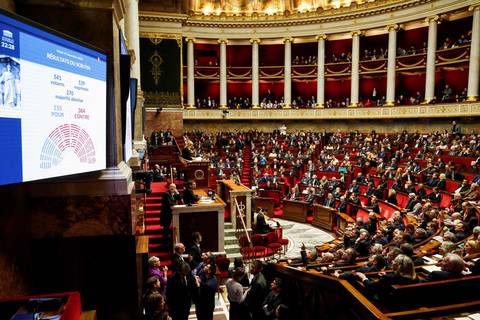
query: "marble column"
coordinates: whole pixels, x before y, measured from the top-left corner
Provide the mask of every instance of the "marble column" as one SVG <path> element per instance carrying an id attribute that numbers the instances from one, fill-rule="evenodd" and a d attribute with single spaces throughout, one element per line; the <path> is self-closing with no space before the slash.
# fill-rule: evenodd
<path id="1" fill-rule="evenodd" d="M 351 33 L 352 37 L 352 51 L 351 74 L 351 88 L 350 107 L 357 107 L 359 102 L 359 72 L 360 50 L 360 39 L 361 31 L 355 31 Z"/>
<path id="2" fill-rule="evenodd" d="M 472 32 L 470 50 L 469 71 L 467 101 L 477 101 L 479 94 L 480 61 L 480 4 L 469 7 L 469 10 L 473 11 Z"/>
<path id="3" fill-rule="evenodd" d="M 220 109 L 226 109 L 227 107 L 227 76 L 226 53 L 226 46 L 228 41 L 225 39 L 220 39 L 218 41 L 220 45 L 220 99 L 219 103 Z"/>
<path id="4" fill-rule="evenodd" d="M 256 109 L 260 107 L 259 94 L 259 46 L 260 40 L 258 39 L 251 39 L 250 41 L 252 45 L 252 96 L 251 98 L 252 108 Z"/>
<path id="5" fill-rule="evenodd" d="M 425 19 L 429 26 L 428 33 L 427 61 L 426 72 L 425 97 L 425 103 L 429 103 L 434 98 L 435 94 L 435 60 L 437 45 L 437 22 L 440 16 L 436 15 Z"/>
<path id="6" fill-rule="evenodd" d="M 396 45 L 397 31 L 399 27 L 397 24 L 387 26 L 388 34 L 388 50 L 387 73 L 387 84 L 386 101 L 385 106 L 393 106 L 395 103 L 395 94 L 396 72 L 396 53 L 397 49 Z"/>
<path id="7" fill-rule="evenodd" d="M 138 0 L 126 0 L 125 2 L 126 12 L 124 21 L 125 27 L 125 35 L 127 39 L 129 53 L 132 57 L 131 72 L 131 78 L 137 79 L 137 96 L 136 109 L 134 115 L 135 120 L 134 127 L 134 134 L 133 138 L 134 142 L 134 147 L 137 149 L 144 149 L 146 145 L 143 138 L 143 101 L 144 103 L 143 93 L 141 89 L 140 54 L 140 45 L 138 9 Z"/>
<path id="8" fill-rule="evenodd" d="M 188 92 L 187 101 L 187 108 L 195 108 L 195 96 L 194 65 L 195 65 L 194 58 L 194 38 L 186 38 L 187 44 L 187 88 Z"/>
<path id="9" fill-rule="evenodd" d="M 285 39 L 284 40 L 284 108 L 291 108 L 291 46 L 293 39 L 291 38 L 287 38 Z"/>
<path id="10" fill-rule="evenodd" d="M 317 65 L 317 99 L 316 108 L 323 108 L 325 101 L 325 41 L 328 37 L 325 35 L 320 35 L 316 37 L 318 42 Z"/>

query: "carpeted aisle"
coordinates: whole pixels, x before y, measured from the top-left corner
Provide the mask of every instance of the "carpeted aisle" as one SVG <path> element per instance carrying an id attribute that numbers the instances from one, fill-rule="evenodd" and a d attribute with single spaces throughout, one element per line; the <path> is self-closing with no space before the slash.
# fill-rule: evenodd
<path id="1" fill-rule="evenodd" d="M 161 264 L 169 266 L 171 262 L 172 249 L 164 246 L 161 232 L 162 228 L 160 225 L 160 220 L 163 198 L 164 193 L 168 191 L 168 186 L 166 182 L 153 182 L 151 187 L 152 192 L 146 196 L 145 213 L 145 233 L 149 238 L 149 255 L 153 255 L 159 257 L 161 260 Z"/>
<path id="2" fill-rule="evenodd" d="M 243 169 L 241 179 L 241 183 L 250 188 L 251 186 L 251 181 L 252 175 L 251 177 L 252 172 L 251 165 L 251 145 L 247 143 L 244 147 L 243 152 Z"/>

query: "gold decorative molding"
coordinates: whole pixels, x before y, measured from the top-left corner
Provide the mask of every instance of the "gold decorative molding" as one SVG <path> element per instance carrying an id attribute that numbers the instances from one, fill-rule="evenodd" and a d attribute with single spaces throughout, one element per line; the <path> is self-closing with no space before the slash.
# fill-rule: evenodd
<path id="1" fill-rule="evenodd" d="M 289 42 L 293 43 L 294 42 L 294 38 L 290 37 L 285 38 L 283 39 L 283 43 Z"/>
<path id="2" fill-rule="evenodd" d="M 382 107 L 362 108 L 343 108 L 339 109 L 335 108 L 291 109 L 267 109 L 229 110 L 227 120 L 312 120 L 345 119 L 386 119 L 427 118 L 473 117 L 480 117 L 480 102 L 473 103 L 428 105 L 396 106 L 392 107 L 386 106 Z M 199 120 L 218 120 L 223 119 L 223 110 L 218 109 L 214 110 L 202 109 L 183 109 L 183 118 L 190 121 Z"/>
<path id="3" fill-rule="evenodd" d="M 219 39 L 216 41 L 220 44 L 224 43 L 227 44 L 228 44 L 228 40 L 226 39 Z"/>
<path id="4" fill-rule="evenodd" d="M 318 41 L 319 40 L 327 40 L 328 38 L 329 37 L 325 34 L 320 34 L 322 35 L 318 35 L 314 38 Z"/>
<path id="5" fill-rule="evenodd" d="M 389 32 L 393 30 L 398 31 L 400 28 L 401 27 L 397 24 L 390 24 L 392 25 L 388 25 L 384 28 Z"/>
<path id="6" fill-rule="evenodd" d="M 350 32 L 350 35 L 353 37 L 357 36 L 361 36 L 365 33 L 364 32 L 360 30 L 358 30 Z"/>
<path id="7" fill-rule="evenodd" d="M 196 39 L 192 37 L 186 37 L 185 40 L 187 42 L 191 42 L 195 43 Z"/>
<path id="8" fill-rule="evenodd" d="M 468 11 L 476 11 L 480 10 L 480 3 L 479 3 L 469 6 Z"/>
<path id="9" fill-rule="evenodd" d="M 182 47 L 182 35 L 180 34 L 170 34 L 154 32 L 140 32 L 140 38 L 148 38 L 151 40 L 171 39 L 175 39 L 176 40 L 179 47 Z"/>
<path id="10" fill-rule="evenodd" d="M 252 44 L 255 43 L 259 44 L 261 43 L 261 39 L 255 38 L 253 38 L 248 41 Z"/>
<path id="11" fill-rule="evenodd" d="M 429 23 L 433 21 L 437 22 L 440 18 L 440 16 L 438 15 L 432 15 L 434 16 L 430 16 L 426 18 L 425 17 L 425 22 L 428 23 Z"/>

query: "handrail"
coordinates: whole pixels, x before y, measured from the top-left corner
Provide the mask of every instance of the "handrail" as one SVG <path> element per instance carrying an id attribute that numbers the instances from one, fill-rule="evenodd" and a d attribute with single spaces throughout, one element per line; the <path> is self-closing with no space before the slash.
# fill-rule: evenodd
<path id="1" fill-rule="evenodd" d="M 239 213 L 238 215 L 240 218 L 242 223 L 243 229 L 243 230 L 245 233 L 250 247 L 252 247 L 252 242 L 245 223 L 244 218 L 244 214 L 242 211 L 242 210 L 239 205 L 236 197 L 234 197 L 234 201 L 238 212 Z"/>

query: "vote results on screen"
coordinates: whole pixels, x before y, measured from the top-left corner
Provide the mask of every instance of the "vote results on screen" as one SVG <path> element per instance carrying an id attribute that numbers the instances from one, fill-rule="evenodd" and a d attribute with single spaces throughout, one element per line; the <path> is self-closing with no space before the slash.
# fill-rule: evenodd
<path id="1" fill-rule="evenodd" d="M 10 139 L 0 136 L 0 149 L 8 151 L 8 159 L 0 160 L 0 166 L 9 166 L 12 170 L 7 174 L 0 174 L 0 184 L 35 180 L 104 169 L 106 165 L 106 56 L 102 53 L 85 46 L 16 19 L 0 13 L 0 30 L 2 37 L 0 51 L 0 126 L 5 125 L 4 130 Z"/>

